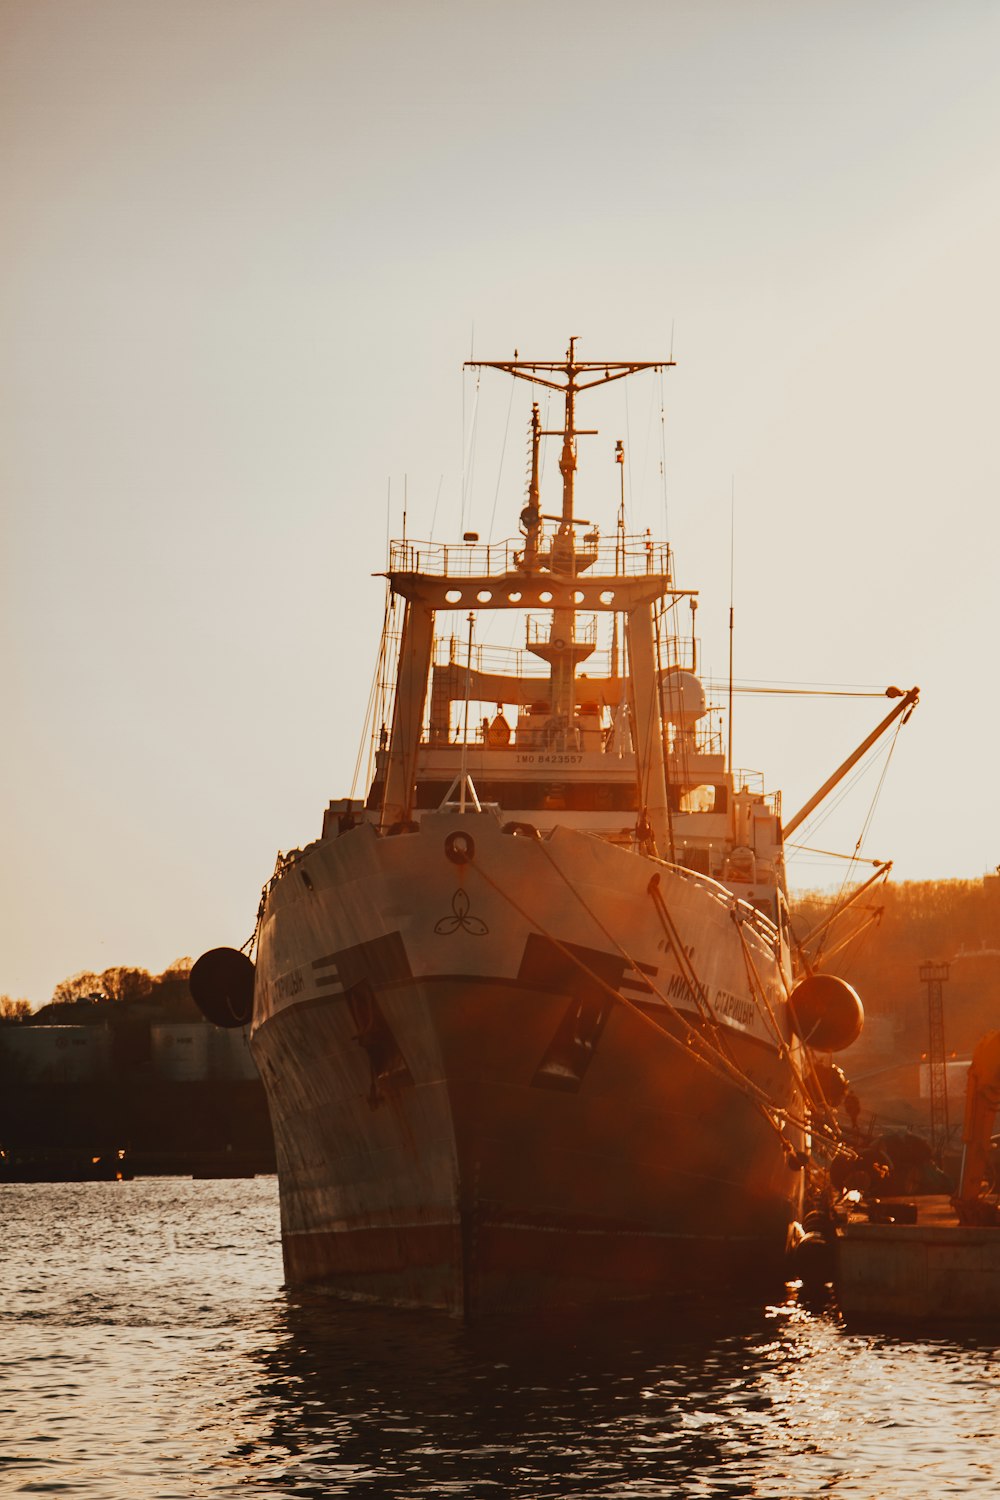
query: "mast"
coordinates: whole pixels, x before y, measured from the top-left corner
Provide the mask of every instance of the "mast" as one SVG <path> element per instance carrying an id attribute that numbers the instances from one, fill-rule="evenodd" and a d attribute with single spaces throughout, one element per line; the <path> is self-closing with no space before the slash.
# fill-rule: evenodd
<path id="1" fill-rule="evenodd" d="M 576 465 L 575 430 L 575 409 L 576 381 L 575 348 L 576 336 L 571 336 L 565 369 L 567 380 L 565 391 L 565 424 L 563 434 L 564 441 L 559 465 L 563 480 L 563 495 L 561 533 L 572 527 L 574 507 L 574 488 Z"/>
<path id="2" fill-rule="evenodd" d="M 531 436 L 531 452 L 528 502 L 520 518 L 526 541 L 523 565 L 530 571 L 537 567 L 538 541 L 541 521 L 540 514 L 540 487 L 539 460 L 541 428 L 538 404 L 534 402 L 532 408 L 530 432 Z"/>
<path id="3" fill-rule="evenodd" d="M 615 562 L 616 573 L 623 572 L 625 547 L 624 532 L 624 443 L 618 439 L 615 448 L 615 459 L 620 471 L 620 501 L 616 525 Z M 619 615 L 617 610 L 613 616 L 612 625 L 611 667 L 610 676 L 614 679 L 619 679 Z M 620 675 L 624 679 L 624 670 Z"/>
<path id="4" fill-rule="evenodd" d="M 545 431 L 532 425 L 533 438 L 547 436 L 563 438 L 559 464 L 562 481 L 561 515 L 549 518 L 559 523 L 546 555 L 539 552 L 526 518 L 537 514 L 537 468 L 534 460 L 528 506 L 522 516 L 526 534 L 525 565 L 544 563 L 556 577 L 572 580 L 593 564 L 596 554 L 576 545 L 575 526 L 582 523 L 575 517 L 575 480 L 578 436 L 593 435 L 595 430 L 576 428 L 576 400 L 579 393 L 644 370 L 661 370 L 675 361 L 580 361 L 576 356 L 577 336 L 572 336 L 563 362 L 514 360 L 504 361 L 467 361 L 467 367 L 496 369 L 559 393 L 564 399 L 564 427 Z M 594 648 L 576 639 L 576 609 L 571 600 L 567 606 L 552 607 L 547 640 L 529 639 L 527 648 L 549 664 L 551 691 L 548 731 L 554 748 L 565 749 L 574 732 L 576 671 L 578 665 Z"/>
<path id="5" fill-rule="evenodd" d="M 575 348 L 576 337 L 572 336 L 567 353 L 563 441 L 559 464 L 562 481 L 562 511 L 557 532 L 551 547 L 550 565 L 552 572 L 574 578 L 577 571 L 574 519 L 575 472 L 577 468 L 575 414 L 576 381 Z M 576 611 L 572 607 L 552 610 L 547 651 L 543 657 L 550 663 L 552 696 L 551 703 L 551 728 L 554 741 L 563 749 L 567 748 L 566 737 L 571 733 L 575 711 L 576 637 Z"/>

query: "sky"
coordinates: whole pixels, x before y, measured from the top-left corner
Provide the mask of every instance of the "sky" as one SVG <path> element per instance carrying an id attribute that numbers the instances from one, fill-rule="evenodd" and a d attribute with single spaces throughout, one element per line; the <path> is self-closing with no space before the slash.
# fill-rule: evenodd
<path id="1" fill-rule="evenodd" d="M 350 793 L 381 625 L 386 531 L 414 536 L 513 535 L 522 504 L 529 388 L 462 371 L 467 358 L 560 357 L 573 334 L 585 359 L 676 359 L 676 367 L 593 397 L 580 418 L 602 435 L 581 440 L 581 497 L 611 531 L 617 495 L 613 440 L 626 439 L 629 524 L 670 534 L 682 585 L 697 589 L 705 671 L 724 679 L 731 576 L 737 681 L 922 689 L 913 719 L 843 802 L 806 832 L 816 848 L 893 860 L 897 879 L 977 879 L 1000 863 L 999 706 L 992 684 L 998 565 L 997 347 L 1000 342 L 1000 11 L 993 0 L 709 0 L 386 3 L 382 0 L 0 0 L 0 518 L 2 545 L 0 991 L 42 1004 L 64 976 L 126 963 L 159 971 L 179 956 L 247 940 L 276 853 L 317 837 L 327 799 Z M 796 810 L 890 706 L 875 699 L 738 696 L 733 750 Z M 802 852 L 789 867 L 796 888 L 830 885 L 844 863 Z"/>

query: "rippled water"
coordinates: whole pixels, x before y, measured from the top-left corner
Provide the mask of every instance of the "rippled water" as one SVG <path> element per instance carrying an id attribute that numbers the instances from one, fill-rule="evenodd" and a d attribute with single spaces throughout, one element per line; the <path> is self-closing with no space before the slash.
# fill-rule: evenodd
<path id="1" fill-rule="evenodd" d="M 834 1313 L 812 1313 L 793 1305 L 672 1317 L 641 1314 L 467 1330 L 435 1317 L 350 1307 L 320 1293 L 291 1294 L 282 1289 L 275 1180 L 220 1182 L 145 1179 L 127 1183 L 1 1186 L 3 1253 L 0 1262 L 0 1494 L 57 1493 L 128 1500 L 150 1497 L 500 1496 L 549 1497 L 877 1497 L 888 1500 L 1000 1492 L 1000 1362 L 992 1339 L 864 1337 L 842 1327 Z"/>

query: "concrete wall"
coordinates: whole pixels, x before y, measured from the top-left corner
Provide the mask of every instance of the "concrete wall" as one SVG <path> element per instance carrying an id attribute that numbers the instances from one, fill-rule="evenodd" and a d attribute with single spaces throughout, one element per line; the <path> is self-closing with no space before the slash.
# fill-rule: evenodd
<path id="1" fill-rule="evenodd" d="M 143 1073 L 150 1065 L 155 1076 L 170 1082 L 257 1081 L 258 1075 L 250 1050 L 248 1029 L 219 1029 L 201 1021 L 153 1024 L 149 1029 L 149 1053 L 137 1061 L 115 1050 L 116 1035 L 110 1027 L 101 1025 L 79 1026 L 0 1025 L 0 1054 L 15 1082 L 26 1084 L 45 1083 L 84 1084 L 106 1080 L 115 1072 L 120 1074 Z"/>
<path id="2" fill-rule="evenodd" d="M 172 1082 L 199 1082 L 209 1078 L 209 1026 L 200 1022 L 154 1024 L 150 1029 L 152 1069 L 159 1076 Z"/>
<path id="3" fill-rule="evenodd" d="M 8 1059 L 18 1081 L 76 1084 L 106 1079 L 111 1073 L 112 1040 L 110 1029 L 105 1026 L 35 1026 L 19 1024 L 0 1027 L 0 1052 Z"/>
<path id="4" fill-rule="evenodd" d="M 165 1023 L 151 1027 L 151 1049 L 153 1070 L 159 1077 L 176 1082 L 197 1082 L 215 1079 L 229 1081 L 256 1080 L 258 1076 L 249 1047 L 249 1033 L 241 1028 L 224 1029 L 196 1021 L 183 1023 Z"/>

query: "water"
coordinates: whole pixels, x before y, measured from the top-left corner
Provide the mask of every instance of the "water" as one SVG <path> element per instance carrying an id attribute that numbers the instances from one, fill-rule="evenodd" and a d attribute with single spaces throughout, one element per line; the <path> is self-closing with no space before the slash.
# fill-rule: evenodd
<path id="1" fill-rule="evenodd" d="M 644 1314 L 465 1330 L 437 1317 L 357 1308 L 316 1292 L 294 1295 L 283 1290 L 274 1179 L 228 1182 L 146 1179 L 128 1183 L 1 1186 L 0 1495 L 60 1494 L 123 1500 L 211 1497 L 443 1496 L 506 1497 L 769 1497 L 773 1500 L 826 1496 L 904 1500 L 1000 1492 L 1000 1363 L 993 1338 L 863 1336 L 842 1327 L 836 1316 L 789 1305 L 674 1318 Z"/>

